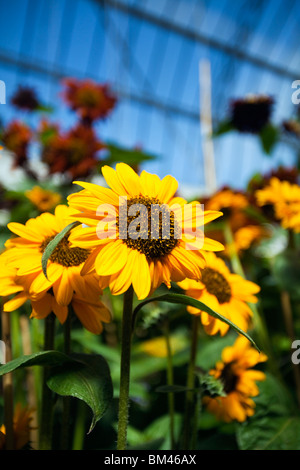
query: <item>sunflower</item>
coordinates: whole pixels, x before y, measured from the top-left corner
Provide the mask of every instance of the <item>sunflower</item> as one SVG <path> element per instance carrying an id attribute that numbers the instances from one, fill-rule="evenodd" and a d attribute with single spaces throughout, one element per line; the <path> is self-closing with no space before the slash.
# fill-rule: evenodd
<path id="1" fill-rule="evenodd" d="M 244 422 L 248 417 L 253 415 L 255 410 L 255 402 L 251 399 L 259 394 L 259 390 L 256 381 L 261 381 L 265 379 L 265 374 L 261 371 L 253 369 L 258 363 L 266 361 L 268 357 L 264 354 L 259 352 L 253 348 L 245 337 L 239 336 L 233 345 L 225 348 L 222 352 L 222 360 L 216 364 L 215 369 L 210 370 L 210 374 L 222 382 L 225 395 L 216 397 L 204 396 L 203 401 L 208 410 L 212 413 L 219 419 L 226 422 L 230 422 L 235 420 L 239 422 Z"/>
<path id="2" fill-rule="evenodd" d="M 69 218 L 73 211 L 68 206 L 60 205 L 55 208 L 55 214 L 44 213 L 34 219 L 28 220 L 26 224 L 10 223 L 7 227 L 19 237 L 9 239 L 6 243 L 6 250 L 0 257 L 0 262 L 3 267 L 1 277 L 3 281 L 0 288 L 0 296 L 9 296 L 14 293 L 18 294 L 4 304 L 4 311 L 12 311 L 24 304 L 27 300 L 31 300 L 32 310 L 31 316 L 40 319 L 44 318 L 52 312 L 56 315 L 61 323 L 65 323 L 68 313 L 68 306 L 71 305 L 75 313 L 85 328 L 94 333 L 99 334 L 102 330 L 102 322 L 110 322 L 110 313 L 100 299 L 102 290 L 105 286 L 95 272 L 82 277 L 80 273 L 84 263 L 90 254 L 90 250 L 70 246 L 67 235 L 59 242 L 49 259 L 47 270 L 48 279 L 43 273 L 41 261 L 42 255 L 48 244 L 70 222 Z"/>
<path id="3" fill-rule="evenodd" d="M 259 286 L 252 282 L 247 280 L 236 274 L 231 273 L 224 261 L 213 253 L 205 253 L 206 264 L 202 272 L 201 281 L 186 279 L 178 284 L 188 295 L 202 302 L 213 310 L 227 318 L 244 331 L 247 331 L 252 313 L 248 303 L 256 303 L 258 298 L 254 295 L 260 291 Z M 196 308 L 189 306 L 187 309 L 189 313 L 201 316 L 201 321 L 206 332 L 210 335 L 214 335 L 219 332 L 222 336 L 227 333 L 229 326 L 223 322 Z"/>
<path id="4" fill-rule="evenodd" d="M 204 261 L 202 250 L 223 250 L 223 245 L 205 237 L 199 225 L 205 224 L 222 214 L 216 211 L 203 211 L 199 203 L 187 203 L 182 197 L 174 197 L 178 184 L 173 176 L 167 176 L 161 180 L 158 176 L 143 171 L 139 177 L 129 165 L 118 163 L 115 170 L 107 166 L 102 167 L 103 175 L 110 189 L 89 183 L 76 182 L 85 189 L 69 196 L 68 203 L 79 212 L 72 217 L 86 225 L 75 231 L 70 237 L 71 242 L 84 249 L 94 249 L 82 270 L 84 274 L 95 270 L 99 276 L 105 276 L 113 294 L 122 294 L 132 285 L 138 298 L 142 300 L 164 282 L 169 288 L 172 281 L 180 281 L 187 277 L 199 280 Z M 191 229 L 195 230 L 192 237 Z"/>
<path id="5" fill-rule="evenodd" d="M 297 184 L 292 184 L 287 181 L 281 181 L 277 178 L 273 177 L 266 187 L 260 190 L 256 191 L 255 195 L 259 206 L 269 205 L 273 206 L 275 218 L 281 222 L 282 228 L 291 229 L 298 233 L 300 232 L 300 186 Z"/>
<path id="6" fill-rule="evenodd" d="M 168 354 L 167 344 L 165 336 L 161 336 L 149 339 L 142 342 L 139 347 L 139 350 L 153 357 L 166 358 Z M 170 342 L 171 354 L 173 355 L 184 349 L 186 344 L 184 340 L 180 336 L 173 335 L 169 338 Z"/>
<path id="7" fill-rule="evenodd" d="M 220 210 L 224 211 L 225 210 L 231 213 L 232 211 L 245 209 L 249 204 L 247 197 L 244 193 L 239 191 L 235 191 L 228 187 L 224 187 L 211 196 L 205 203 L 205 207 L 210 210 Z"/>
<path id="8" fill-rule="evenodd" d="M 13 419 L 13 430 L 14 450 L 21 450 L 30 444 L 30 434 L 32 429 L 33 411 L 27 407 L 22 407 L 20 403 L 17 403 L 16 406 Z M 4 424 L 0 428 L 0 450 L 5 450 L 6 434 L 6 429 Z"/>
<path id="9" fill-rule="evenodd" d="M 32 189 L 25 191 L 25 196 L 36 206 L 38 210 L 42 212 L 51 210 L 57 205 L 58 205 L 61 200 L 61 195 L 53 191 L 45 189 L 37 185 L 32 188 Z"/>

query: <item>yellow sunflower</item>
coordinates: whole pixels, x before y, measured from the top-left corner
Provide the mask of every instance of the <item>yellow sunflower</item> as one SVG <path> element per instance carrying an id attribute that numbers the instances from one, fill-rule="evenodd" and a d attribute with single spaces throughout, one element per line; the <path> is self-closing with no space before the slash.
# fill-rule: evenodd
<path id="1" fill-rule="evenodd" d="M 22 450 L 25 446 L 30 444 L 30 434 L 32 429 L 33 411 L 27 407 L 22 407 L 20 403 L 17 403 L 13 419 L 13 430 L 14 450 Z M 4 424 L 0 428 L 0 450 L 4 450 L 6 443 L 6 429 Z"/>
<path id="2" fill-rule="evenodd" d="M 58 205 L 61 201 L 61 195 L 53 191 L 45 189 L 41 187 L 36 185 L 32 189 L 25 191 L 25 196 L 36 206 L 38 210 L 42 212 L 51 210 Z"/>
<path id="3" fill-rule="evenodd" d="M 255 294 L 259 292 L 260 288 L 257 284 L 247 280 L 236 274 L 231 273 L 224 261 L 213 253 L 205 253 L 206 264 L 202 272 L 201 281 L 186 279 L 178 284 L 188 295 L 202 302 L 213 310 L 222 315 L 228 319 L 244 331 L 247 331 L 252 313 L 248 303 L 256 303 L 257 301 Z M 219 332 L 222 336 L 227 333 L 229 326 L 223 322 L 193 307 L 189 306 L 187 309 L 189 313 L 196 315 L 200 315 L 202 323 L 206 332 L 210 335 L 214 335 Z"/>
<path id="4" fill-rule="evenodd" d="M 300 232 L 300 186 L 297 184 L 293 184 L 288 181 L 282 181 L 275 177 L 270 180 L 268 185 L 264 188 L 256 191 L 255 195 L 258 205 L 262 206 L 271 204 L 273 206 L 276 219 L 280 221 L 283 228 L 289 228 L 298 233 Z"/>
<path id="5" fill-rule="evenodd" d="M 139 346 L 139 350 L 153 357 L 166 358 L 168 354 L 166 338 L 164 336 L 160 336 L 143 341 Z M 170 346 L 172 355 L 173 355 L 180 351 L 184 349 L 186 344 L 183 338 L 174 335 L 169 338 L 170 342 Z"/>
<path id="6" fill-rule="evenodd" d="M 99 276 L 105 276 L 113 294 L 122 294 L 132 285 L 139 299 L 143 299 L 164 282 L 169 288 L 171 281 L 180 281 L 187 277 L 199 280 L 201 268 L 204 264 L 202 250 L 222 251 L 223 245 L 204 236 L 201 226 L 223 214 L 217 211 L 203 211 L 200 203 L 195 202 L 188 204 L 182 197 L 174 197 L 179 183 L 171 176 L 167 176 L 161 180 L 158 176 L 143 171 L 139 177 L 129 165 L 119 163 L 115 170 L 105 165 L 101 170 L 109 188 L 103 187 L 90 183 L 76 182 L 85 189 L 69 196 L 68 201 L 71 207 L 79 211 L 74 217 L 85 225 L 70 236 L 71 242 L 84 249 L 94 249 L 83 269 L 83 274 L 95 269 Z"/>
<path id="7" fill-rule="evenodd" d="M 81 270 L 86 260 L 90 254 L 90 250 L 70 246 L 67 235 L 60 241 L 50 257 L 47 269 L 48 280 L 43 274 L 41 261 L 43 252 L 50 241 L 70 223 L 69 217 L 74 212 L 69 207 L 62 205 L 56 207 L 55 214 L 44 213 L 33 219 L 28 220 L 25 225 L 14 223 L 8 224 L 8 228 L 19 237 L 9 239 L 6 243 L 6 251 L 0 256 L 1 272 L 0 296 L 9 296 L 14 293 L 18 294 L 4 304 L 4 311 L 10 312 L 17 309 L 29 299 L 32 306 L 32 317 L 43 319 L 52 312 L 56 315 L 61 323 L 65 323 L 68 313 L 68 306 L 72 305 L 74 311 L 85 328 L 94 333 L 99 334 L 102 330 L 102 322 L 109 322 L 111 317 L 109 311 L 101 301 L 100 296 L 104 286 L 95 272 L 81 277 Z"/>
<path id="8" fill-rule="evenodd" d="M 232 211 L 245 209 L 249 204 L 248 200 L 245 194 L 241 192 L 235 191 L 226 187 L 221 189 L 211 196 L 205 203 L 205 207 L 210 210 L 222 210 L 222 211 L 226 209 Z"/>
<path id="9" fill-rule="evenodd" d="M 256 381 L 261 381 L 265 379 L 265 374 L 261 371 L 253 369 L 258 363 L 267 361 L 267 356 L 253 348 L 245 337 L 237 337 L 237 339 L 234 344 L 225 348 L 222 352 L 222 360 L 216 364 L 215 369 L 211 370 L 210 374 L 222 382 L 224 391 L 227 396 L 220 396 L 214 397 L 204 396 L 203 401 L 208 410 L 214 414 L 218 419 L 227 422 L 236 421 L 241 422 L 245 421 L 248 417 L 253 415 L 255 411 L 255 402 L 251 399 L 259 394 L 259 390 Z"/>

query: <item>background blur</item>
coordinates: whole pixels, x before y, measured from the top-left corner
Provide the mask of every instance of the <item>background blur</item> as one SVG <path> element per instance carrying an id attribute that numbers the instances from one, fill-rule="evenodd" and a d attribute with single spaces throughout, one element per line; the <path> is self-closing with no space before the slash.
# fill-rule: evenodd
<path id="1" fill-rule="evenodd" d="M 54 108 L 53 118 L 68 128 L 76 118 L 58 98 L 61 88 L 61 80 L 65 77 L 86 78 L 110 83 L 119 98 L 117 106 L 109 117 L 98 125 L 102 139 L 130 148 L 138 147 L 158 157 L 154 160 L 143 167 L 162 176 L 169 173 L 176 177 L 187 195 L 197 193 L 209 183 L 205 178 L 203 152 L 203 123 L 200 127 L 199 114 L 204 105 L 200 90 L 211 90 L 212 121 L 215 126 L 226 116 L 230 100 L 250 93 L 271 95 L 275 101 L 272 118 L 277 125 L 294 114 L 295 106 L 291 101 L 293 80 L 300 79 L 299 23 L 300 19 L 299 1 L 293 0 L 9 0 L 0 0 L 0 78 L 6 84 L 6 104 L 0 105 L 0 117 L 4 125 L 14 118 L 15 112 L 8 101 L 19 85 L 33 87 L 44 103 Z M 295 163 L 295 151 L 284 140 L 277 145 L 271 157 L 264 153 L 255 136 L 230 133 L 213 140 L 217 187 L 227 184 L 241 189 L 255 172 L 263 173 L 280 164 L 291 165 Z M 0 170 L 2 183 L 16 182 L 18 173 L 11 174 L 3 158 Z M 199 74 L 199 64 L 209 60 L 211 75 Z M 32 146 L 32 159 L 38 155 L 38 149 Z"/>

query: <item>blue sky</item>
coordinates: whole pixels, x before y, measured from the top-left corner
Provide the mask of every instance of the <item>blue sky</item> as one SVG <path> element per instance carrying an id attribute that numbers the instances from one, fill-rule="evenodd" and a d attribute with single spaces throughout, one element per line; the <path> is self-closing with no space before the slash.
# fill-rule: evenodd
<path id="1" fill-rule="evenodd" d="M 55 107 L 53 118 L 67 128 L 72 125 L 74 117 L 59 100 L 61 76 L 87 77 L 111 83 L 120 98 L 115 111 L 108 120 L 98 125 L 99 136 L 130 148 L 138 144 L 147 151 L 158 155 L 158 160 L 144 167 L 162 176 L 171 172 L 188 192 L 201 191 L 205 184 L 200 124 L 197 116 L 199 112 L 199 61 L 209 60 L 211 67 L 213 118 L 217 120 L 225 117 L 230 98 L 243 96 L 248 93 L 265 93 L 275 97 L 274 122 L 279 123 L 294 112 L 296 107 L 291 103 L 292 81 L 300 78 L 299 24 L 300 12 L 296 1 L 268 0 L 205 0 L 111 0 L 103 3 L 96 0 L 0 0 L 0 79 L 6 83 L 7 105 L 0 105 L 0 116 L 6 123 L 17 115 L 9 104 L 9 98 L 19 84 L 32 86 L 44 102 Z M 244 187 L 251 175 L 257 172 L 262 173 L 281 163 L 289 165 L 294 163 L 295 155 L 287 145 L 279 144 L 272 158 L 263 154 L 256 138 L 229 134 L 215 141 L 214 150 L 217 181 L 218 185 L 229 184 L 237 188 Z M 235 49 L 247 55 L 243 59 L 229 53 Z M 168 23 L 176 26 L 171 30 L 167 28 Z M 144 17 L 136 12 L 145 12 Z"/>

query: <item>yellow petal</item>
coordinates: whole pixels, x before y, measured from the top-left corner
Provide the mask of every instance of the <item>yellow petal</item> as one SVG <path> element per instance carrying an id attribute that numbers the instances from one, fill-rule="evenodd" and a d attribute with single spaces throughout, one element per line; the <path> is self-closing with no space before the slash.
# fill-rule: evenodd
<path id="1" fill-rule="evenodd" d="M 98 255 L 95 260 L 95 265 L 96 271 L 98 275 L 110 275 L 120 271 L 123 268 L 127 261 L 128 255 L 128 250 L 126 245 L 120 240 L 115 240 L 108 243 L 101 248 Z"/>
<path id="2" fill-rule="evenodd" d="M 6 302 L 3 306 L 3 311 L 6 312 L 11 312 L 16 310 L 25 303 L 28 298 L 28 297 L 26 294 L 22 292 L 12 299 Z"/>
<path id="3" fill-rule="evenodd" d="M 135 292 L 139 300 L 143 299 L 148 296 L 151 288 L 151 282 L 149 266 L 148 262 L 144 254 L 140 253 L 136 250 L 132 250 L 132 254 L 134 258 L 133 260 L 132 279 L 132 284 Z"/>
<path id="4" fill-rule="evenodd" d="M 122 185 L 125 189 L 128 194 L 132 196 L 137 196 L 142 194 L 142 188 L 139 176 L 137 174 L 130 166 L 124 163 L 118 163 L 116 166 L 117 175 Z"/>
<path id="5" fill-rule="evenodd" d="M 72 299 L 73 294 L 73 290 L 72 285 L 69 278 L 68 268 L 64 268 L 62 275 L 53 285 L 53 292 L 56 300 L 59 305 L 64 306 L 68 306 L 70 303 Z"/>

